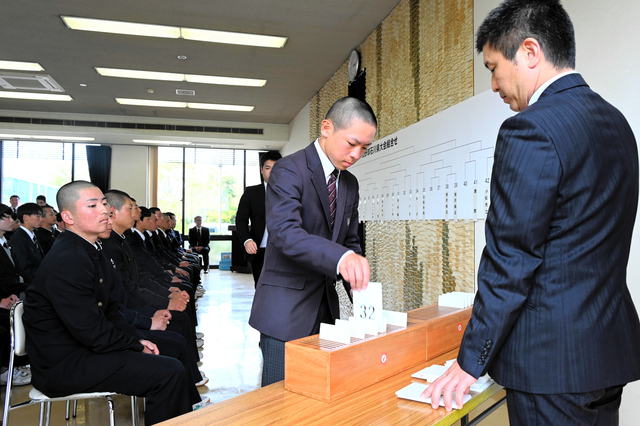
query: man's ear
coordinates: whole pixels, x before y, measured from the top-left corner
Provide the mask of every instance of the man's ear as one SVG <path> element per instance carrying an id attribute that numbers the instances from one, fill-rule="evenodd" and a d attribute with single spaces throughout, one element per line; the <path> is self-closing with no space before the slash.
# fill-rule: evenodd
<path id="1" fill-rule="evenodd" d="M 540 63 L 544 56 L 542 50 L 538 41 L 531 37 L 527 37 L 523 42 L 520 49 L 523 49 L 526 66 L 530 69 L 536 68 Z"/>
<path id="2" fill-rule="evenodd" d="M 325 138 L 329 136 L 333 130 L 333 124 L 331 120 L 330 119 L 326 119 L 322 121 L 321 126 L 321 135 Z"/>
<path id="3" fill-rule="evenodd" d="M 62 218 L 66 225 L 73 225 L 74 223 L 74 219 L 73 215 L 70 211 L 66 210 L 64 210 L 60 213 Z"/>

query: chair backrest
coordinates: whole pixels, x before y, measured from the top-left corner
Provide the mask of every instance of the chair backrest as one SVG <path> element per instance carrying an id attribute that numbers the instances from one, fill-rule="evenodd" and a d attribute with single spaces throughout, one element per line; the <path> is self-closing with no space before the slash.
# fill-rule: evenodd
<path id="1" fill-rule="evenodd" d="M 10 324 L 11 342 L 16 356 L 23 356 L 27 354 L 26 347 L 26 334 L 22 318 L 24 311 L 24 306 L 22 301 L 17 301 L 12 307 L 10 313 Z"/>

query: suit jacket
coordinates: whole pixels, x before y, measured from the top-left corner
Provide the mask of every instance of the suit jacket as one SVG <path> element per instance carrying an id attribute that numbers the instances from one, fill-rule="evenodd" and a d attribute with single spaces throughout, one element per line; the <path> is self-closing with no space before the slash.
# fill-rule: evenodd
<path id="1" fill-rule="evenodd" d="M 265 185 L 262 183 L 258 185 L 247 187 L 239 202 L 236 218 L 236 228 L 240 242 L 243 243 L 251 238 L 259 248 L 263 238 L 266 225 L 265 204 Z M 255 255 L 250 255 L 245 252 L 245 257 L 247 261 L 252 261 Z M 249 229 L 249 222 L 251 222 L 251 229 Z"/>
<path id="2" fill-rule="evenodd" d="M 33 282 L 27 290 L 23 318 L 26 330 L 26 347 L 31 363 L 33 386 L 50 396 L 60 396 L 85 390 L 103 381 L 124 365 L 120 351 L 142 351 L 143 347 L 139 340 L 144 337 L 134 328 L 128 324 L 120 311 L 120 305 L 109 293 L 111 265 L 104 260 L 93 245 L 71 231 L 61 233 L 55 246 L 43 262 Z"/>
<path id="3" fill-rule="evenodd" d="M 13 249 L 10 249 L 12 259 L 9 258 L 4 248 L 0 247 L 0 298 L 5 298 L 13 294 L 17 295 L 26 290 L 27 286 L 30 282 L 30 278 L 20 267 Z M 22 275 L 24 281 L 22 284 L 19 280 Z"/>
<path id="4" fill-rule="evenodd" d="M 348 251 L 361 252 L 357 233 L 358 219 L 358 181 L 350 172 L 340 172 L 334 229 L 330 230 L 330 209 L 325 175 L 315 147 L 312 143 L 306 148 L 280 160 L 273 167 L 267 188 L 266 201 L 267 224 L 270 234 L 265 255 L 264 267 L 259 279 L 253 303 L 249 324 L 264 334 L 285 341 L 308 336 L 314 327 L 318 311 L 324 294 L 326 294 L 333 317 L 339 318 L 339 303 L 335 287 L 337 266 L 342 255 Z"/>
<path id="5" fill-rule="evenodd" d="M 18 228 L 12 237 L 11 236 L 10 244 L 14 251 L 19 262 L 20 266 L 29 277 L 32 281 L 44 257 L 42 250 L 37 248 L 33 241 L 27 233 L 22 228 Z"/>
<path id="6" fill-rule="evenodd" d="M 487 371 L 501 386 L 525 392 L 547 394 L 588 392 L 640 379 L 640 323 L 626 284 L 627 267 L 632 233 L 638 202 L 638 154 L 634 136 L 624 116 L 590 89 L 579 74 L 570 74 L 557 80 L 547 88 L 537 102 L 503 123 L 498 136 L 491 182 L 491 205 L 486 222 L 486 243 L 478 273 L 478 290 L 471 319 L 466 330 L 458 358 L 461 367 L 476 378 Z"/>
<path id="7" fill-rule="evenodd" d="M 157 260 L 146 250 L 145 240 L 136 232 L 129 229 L 124 234 L 126 241 L 134 254 L 137 264 L 155 278 L 155 281 L 163 285 L 168 289 L 171 287 L 171 276 Z"/>
<path id="8" fill-rule="evenodd" d="M 194 225 L 189 231 L 189 242 L 190 248 L 197 247 L 195 246 L 209 247 L 210 239 L 210 230 L 206 227 L 201 227 L 201 235 L 199 239 L 198 236 L 197 229 Z"/>
<path id="9" fill-rule="evenodd" d="M 52 232 L 45 228 L 42 227 L 35 229 L 35 234 L 45 256 L 49 252 L 55 241 L 56 234 Z"/>

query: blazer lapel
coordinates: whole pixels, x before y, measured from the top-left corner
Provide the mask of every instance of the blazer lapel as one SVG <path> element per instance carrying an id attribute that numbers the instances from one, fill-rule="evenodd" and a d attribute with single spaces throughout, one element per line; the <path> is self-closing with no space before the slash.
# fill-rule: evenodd
<path id="1" fill-rule="evenodd" d="M 344 215 L 348 193 L 348 187 L 346 183 L 346 179 L 344 177 L 344 172 L 341 172 L 338 184 L 337 195 L 338 197 L 336 205 L 336 213 L 334 226 L 332 238 L 332 241 L 336 241 L 339 234 Z"/>
<path id="2" fill-rule="evenodd" d="M 323 168 L 313 143 L 310 146 L 306 148 L 307 160 L 308 167 L 311 171 L 312 175 L 312 182 L 315 188 L 324 213 L 328 229 L 330 229 L 330 209 L 326 178 Z"/>

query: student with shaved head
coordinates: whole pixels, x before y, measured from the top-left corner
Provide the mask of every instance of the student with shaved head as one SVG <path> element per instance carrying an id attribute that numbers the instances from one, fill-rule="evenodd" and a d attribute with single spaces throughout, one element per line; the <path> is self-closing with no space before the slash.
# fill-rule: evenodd
<path id="1" fill-rule="evenodd" d="M 120 303 L 110 296 L 107 281 L 112 265 L 97 253 L 100 248 L 96 243 L 99 235 L 108 229 L 109 206 L 101 190 L 89 182 L 77 181 L 64 185 L 59 191 L 56 200 L 68 230 L 59 236 L 54 246 L 41 265 L 35 278 L 26 293 L 24 320 L 27 337 L 27 348 L 31 361 L 33 386 L 49 396 L 54 397 L 83 392 L 109 391 L 146 397 L 145 424 L 154 424 L 191 411 L 188 389 L 189 378 L 183 366 L 178 360 L 160 355 L 155 344 L 147 340 L 133 327 L 128 324 L 120 311 Z"/>

